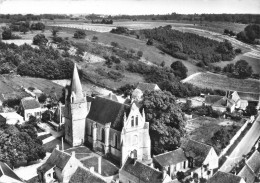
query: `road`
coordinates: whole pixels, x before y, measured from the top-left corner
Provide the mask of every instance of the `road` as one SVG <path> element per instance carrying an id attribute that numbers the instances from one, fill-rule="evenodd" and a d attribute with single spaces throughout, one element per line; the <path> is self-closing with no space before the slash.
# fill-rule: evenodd
<path id="1" fill-rule="evenodd" d="M 231 153 L 226 161 L 219 170 L 225 172 L 229 172 L 235 164 L 236 163 L 243 159 L 242 155 L 244 155 L 250 152 L 251 149 L 260 136 L 260 115 L 259 115 L 250 129 L 244 137 L 237 146 L 232 153 Z"/>

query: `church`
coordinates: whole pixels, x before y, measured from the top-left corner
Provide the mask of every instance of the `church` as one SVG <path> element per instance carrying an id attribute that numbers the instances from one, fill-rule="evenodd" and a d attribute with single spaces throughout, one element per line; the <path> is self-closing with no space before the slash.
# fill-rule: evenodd
<path id="1" fill-rule="evenodd" d="M 91 146 L 94 151 L 99 151 L 106 155 L 110 156 L 122 164 L 125 162 L 128 156 L 134 157 L 138 160 L 147 163 L 151 162 L 151 142 L 149 134 L 149 124 L 146 120 L 145 113 L 139 109 L 135 103 L 129 105 L 120 103 L 110 99 L 97 96 L 98 97 L 93 98 L 86 96 L 83 92 L 76 64 L 74 65 L 73 76 L 71 82 L 70 87 L 65 90 L 65 106 L 64 111 L 65 125 L 65 139 L 70 145 L 75 146 L 86 145 Z"/>

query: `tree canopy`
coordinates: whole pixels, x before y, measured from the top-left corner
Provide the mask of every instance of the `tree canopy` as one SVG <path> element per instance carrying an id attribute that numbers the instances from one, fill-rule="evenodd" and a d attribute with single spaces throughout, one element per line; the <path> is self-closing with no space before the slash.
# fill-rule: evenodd
<path id="1" fill-rule="evenodd" d="M 176 99 L 171 93 L 164 91 L 147 91 L 143 94 L 144 99 L 142 104 L 146 114 L 146 119 L 150 125 L 150 135 L 152 143 L 152 149 L 153 153 L 157 154 L 173 150 L 179 147 L 181 138 L 184 134 L 184 123 L 183 114 L 180 108 L 176 103 Z"/>
<path id="2" fill-rule="evenodd" d="M 187 77 L 187 74 L 188 70 L 184 64 L 180 61 L 175 61 L 177 62 L 173 62 L 171 65 L 171 67 L 174 71 L 175 75 L 179 76 L 182 80 L 183 79 Z"/>

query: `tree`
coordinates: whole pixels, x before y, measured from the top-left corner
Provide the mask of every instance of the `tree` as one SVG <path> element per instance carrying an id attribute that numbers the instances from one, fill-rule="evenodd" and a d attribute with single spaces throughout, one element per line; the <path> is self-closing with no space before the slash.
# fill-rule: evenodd
<path id="1" fill-rule="evenodd" d="M 180 61 L 175 61 L 177 62 L 173 62 L 171 65 L 172 70 L 173 69 L 175 74 L 181 78 L 183 79 L 187 77 L 187 74 L 188 70 L 184 64 Z"/>
<path id="2" fill-rule="evenodd" d="M 38 35 L 34 36 L 33 40 L 33 44 L 36 45 L 40 46 L 41 45 L 46 45 L 48 41 L 48 40 L 45 36 L 44 34 L 36 34 Z"/>
<path id="3" fill-rule="evenodd" d="M 2 33 L 2 38 L 3 40 L 7 40 L 12 39 L 12 33 L 11 29 L 5 29 Z"/>
<path id="4" fill-rule="evenodd" d="M 181 172 L 178 171 L 176 175 L 178 181 L 182 181 L 185 177 L 185 176 L 184 172 L 180 171 Z"/>
<path id="5" fill-rule="evenodd" d="M 47 97 L 47 95 L 43 93 L 38 97 L 38 99 L 40 103 L 44 103 L 46 101 Z"/>
<path id="6" fill-rule="evenodd" d="M 79 39 L 83 39 L 87 36 L 86 35 L 85 31 L 81 30 L 77 30 L 74 34 L 74 38 Z"/>
<path id="7" fill-rule="evenodd" d="M 97 36 L 93 36 L 92 41 L 93 42 L 97 42 L 98 41 L 98 37 Z"/>
<path id="8" fill-rule="evenodd" d="M 137 53 L 137 55 L 140 59 L 143 55 L 143 52 L 139 50 Z"/>
<path id="9" fill-rule="evenodd" d="M 258 112 L 255 106 L 253 105 L 249 105 L 246 107 L 245 114 L 245 115 L 249 116 L 256 115 Z"/>
<path id="10" fill-rule="evenodd" d="M 146 114 L 146 119 L 150 125 L 150 133 L 152 144 L 152 149 L 153 153 L 158 154 L 168 151 L 174 150 L 180 146 L 180 140 L 184 133 L 184 123 L 183 114 L 180 108 L 176 103 L 176 99 L 171 93 L 164 91 L 146 91 L 143 96 L 143 100 L 142 104 Z"/>
<path id="11" fill-rule="evenodd" d="M 51 31 L 52 33 L 53 38 L 54 37 L 57 36 L 57 35 L 60 30 L 61 29 L 57 27 L 53 27 Z"/>
<path id="12" fill-rule="evenodd" d="M 29 30 L 29 28 L 27 26 L 23 25 L 21 25 L 19 29 L 20 29 L 20 32 L 23 32 L 25 35 Z"/>
<path id="13" fill-rule="evenodd" d="M 153 45 L 153 39 L 148 39 L 147 43 L 145 44 L 149 45 Z"/>
<path id="14" fill-rule="evenodd" d="M 236 62 L 234 69 L 234 75 L 235 75 L 240 78 L 243 79 L 247 78 L 251 76 L 253 72 L 252 67 L 244 60 L 240 60 Z"/>

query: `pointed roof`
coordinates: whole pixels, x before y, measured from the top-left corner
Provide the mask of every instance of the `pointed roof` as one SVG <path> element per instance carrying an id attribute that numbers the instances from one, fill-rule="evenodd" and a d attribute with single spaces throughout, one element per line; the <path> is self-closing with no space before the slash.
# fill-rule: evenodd
<path id="1" fill-rule="evenodd" d="M 74 65 L 73 76 L 71 82 L 71 93 L 74 92 L 77 99 L 83 98 L 84 97 L 83 95 L 82 88 L 78 72 L 76 62 Z"/>
<path id="2" fill-rule="evenodd" d="M 0 183 L 1 181 L 1 177 L 4 176 L 4 175 L 16 180 L 17 183 L 20 182 L 22 183 L 23 182 L 22 179 L 17 176 L 14 172 L 7 164 L 0 161 Z"/>

